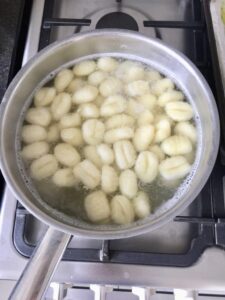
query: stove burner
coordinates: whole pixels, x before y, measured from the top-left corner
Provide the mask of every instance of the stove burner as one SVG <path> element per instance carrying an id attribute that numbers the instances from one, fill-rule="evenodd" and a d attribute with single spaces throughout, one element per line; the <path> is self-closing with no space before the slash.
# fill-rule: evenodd
<path id="1" fill-rule="evenodd" d="M 113 12 L 103 16 L 97 23 L 96 25 L 96 29 L 109 28 L 127 29 L 135 31 L 137 31 L 139 30 L 138 25 L 134 18 L 127 14 L 123 12 Z"/>

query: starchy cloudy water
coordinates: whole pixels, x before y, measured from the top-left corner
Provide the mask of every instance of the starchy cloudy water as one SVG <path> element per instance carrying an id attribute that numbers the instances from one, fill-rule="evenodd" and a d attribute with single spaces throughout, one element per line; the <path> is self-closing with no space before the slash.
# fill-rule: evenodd
<path id="1" fill-rule="evenodd" d="M 21 132 L 21 156 L 41 198 L 52 207 L 68 215 L 90 222 L 101 224 L 127 224 L 150 215 L 161 203 L 171 198 L 190 171 L 195 158 L 197 138 L 197 133 L 192 106 L 170 78 L 165 77 L 157 71 L 152 69 L 140 62 L 109 57 L 102 57 L 95 60 L 84 60 L 71 67 L 59 71 L 51 82 L 37 90 L 31 105 L 25 113 L 24 121 Z"/>

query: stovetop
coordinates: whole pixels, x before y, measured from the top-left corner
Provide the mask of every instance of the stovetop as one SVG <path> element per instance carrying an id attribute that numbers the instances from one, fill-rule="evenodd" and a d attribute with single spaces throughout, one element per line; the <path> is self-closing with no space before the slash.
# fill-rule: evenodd
<path id="1" fill-rule="evenodd" d="M 213 91 L 219 107 L 222 99 L 218 85 L 220 81 L 218 72 L 212 72 L 218 69 L 215 50 L 213 45 L 213 37 L 208 30 L 210 26 L 209 0 L 150 0 L 130 1 L 80 0 L 51 0 L 33 1 L 30 26 L 24 51 L 23 64 L 39 50 L 56 40 L 60 40 L 77 32 L 100 28 L 124 28 L 139 31 L 150 37 L 158 38 L 187 55 L 201 71 L 207 80 Z M 186 210 L 167 225 L 153 232 L 136 237 L 111 241 L 90 240 L 73 237 L 62 259 L 69 262 L 101 262 L 119 264 L 145 265 L 152 266 L 186 267 L 191 266 L 198 261 L 205 249 L 213 246 L 225 249 L 225 221 L 224 182 L 225 168 L 224 163 L 223 146 L 221 141 L 220 152 L 211 176 L 200 194 Z M 24 257 L 30 257 L 36 245 L 46 231 L 46 226 L 34 217 L 16 201 L 8 189 L 6 189 L 0 225 L 4 223 L 7 218 L 10 223 L 12 231 L 12 241 L 11 246 Z M 4 235 L 11 234 L 10 232 L 4 232 Z M 221 128 L 225 128 L 223 123 Z"/>

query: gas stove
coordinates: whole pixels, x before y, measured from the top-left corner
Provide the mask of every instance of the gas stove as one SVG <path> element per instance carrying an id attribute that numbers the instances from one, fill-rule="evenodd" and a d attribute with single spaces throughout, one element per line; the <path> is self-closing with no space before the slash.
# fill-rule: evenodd
<path id="1" fill-rule="evenodd" d="M 108 293 L 113 297 L 109 299 L 149 299 L 160 293 L 162 299 L 166 295 L 193 299 L 202 292 L 225 291 L 225 222 L 224 177 L 225 173 L 223 143 L 222 138 L 220 150 L 214 169 L 208 181 L 202 191 L 190 206 L 179 216 L 165 226 L 153 232 L 132 238 L 109 241 L 91 240 L 73 237 L 66 251 L 53 279 L 52 289 L 58 290 L 58 294 L 65 295 L 61 299 L 93 299 L 94 292 L 96 299 L 105 299 Z M 209 29 L 211 25 L 209 6 L 209 0 L 143 0 L 139 1 L 131 0 L 85 0 L 62 0 L 33 0 L 30 22 L 22 61 L 22 65 L 37 52 L 51 43 L 82 31 L 105 28 L 120 28 L 138 31 L 150 37 L 157 38 L 187 55 L 202 72 L 214 92 L 220 112 L 222 132 L 225 127 L 221 106 L 222 96 L 219 84 L 221 80 L 219 75 L 215 49 L 215 41 Z M 17 201 L 7 187 L 5 187 L 0 218 L 0 279 L 17 280 L 38 242 L 46 231 L 46 226 L 34 217 L 21 205 Z M 45 299 L 54 299 L 49 289 Z M 80 288 L 85 293 L 76 296 Z"/>

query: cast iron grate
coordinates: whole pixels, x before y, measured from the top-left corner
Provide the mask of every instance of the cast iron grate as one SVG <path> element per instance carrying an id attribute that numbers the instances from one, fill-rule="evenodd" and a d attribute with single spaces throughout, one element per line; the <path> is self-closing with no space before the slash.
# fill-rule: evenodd
<path id="1" fill-rule="evenodd" d="M 207 247 L 214 246 L 225 247 L 225 211 L 223 193 L 223 178 L 225 174 L 225 168 L 221 163 L 223 151 L 219 155 L 212 173 L 207 183 L 201 192 L 201 198 L 196 200 L 201 202 L 201 218 L 197 215 L 189 216 L 179 216 L 175 218 L 174 222 L 186 222 L 197 225 L 198 229 L 198 234 L 192 241 L 187 252 L 179 254 L 152 253 L 148 252 L 120 251 L 110 249 L 110 241 L 103 241 L 101 250 L 91 249 L 83 249 L 67 248 L 62 260 L 75 261 L 102 262 L 153 265 L 162 266 L 185 267 L 192 265 L 200 256 Z M 192 47 L 192 59 L 195 64 L 207 79 L 216 97 L 221 116 L 225 115 L 221 84 L 221 80 L 218 70 L 218 61 L 215 46 L 215 42 L 211 28 L 211 22 L 209 10 L 209 0 L 202 1 L 198 0 L 191 0 L 193 19 L 189 22 L 159 20 L 161 21 L 148 20 L 144 20 L 145 27 L 182 29 L 192 31 L 194 37 L 194 41 Z M 67 19 L 53 18 L 54 0 L 49 0 L 45 2 L 39 45 L 39 51 L 50 43 L 51 30 L 55 26 L 90 26 L 92 20 L 88 19 Z M 18 205 L 15 218 L 15 224 L 13 238 L 16 249 L 24 256 L 30 257 L 35 247 L 27 242 L 24 236 L 24 231 L 26 224 L 26 219 L 29 214 L 19 203 Z M 221 117 L 221 126 L 225 133 L 225 126 L 224 119 Z M 223 143 L 220 148 L 223 149 Z"/>

